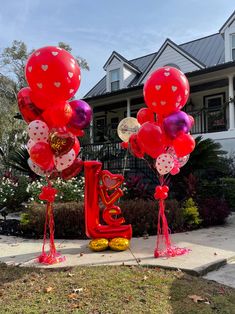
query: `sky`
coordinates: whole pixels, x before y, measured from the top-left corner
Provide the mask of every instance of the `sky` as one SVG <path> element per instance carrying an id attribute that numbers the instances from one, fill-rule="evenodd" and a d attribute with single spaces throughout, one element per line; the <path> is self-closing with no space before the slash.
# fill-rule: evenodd
<path id="1" fill-rule="evenodd" d="M 82 71 L 82 81 L 76 98 L 82 98 L 105 74 L 103 66 L 111 54 L 115 50 L 129 60 L 157 51 L 167 37 L 178 44 L 216 33 L 235 9 L 235 0 L 167 0 L 163 1 L 157 0 L 31 0 L 0 0 L 0 52 L 6 47 L 10 46 L 13 40 L 20 40 L 25 42 L 30 50 L 49 45 L 55 45 L 61 41 L 68 43 L 73 49 L 72 54 L 86 59 L 90 67 L 90 71 Z"/>

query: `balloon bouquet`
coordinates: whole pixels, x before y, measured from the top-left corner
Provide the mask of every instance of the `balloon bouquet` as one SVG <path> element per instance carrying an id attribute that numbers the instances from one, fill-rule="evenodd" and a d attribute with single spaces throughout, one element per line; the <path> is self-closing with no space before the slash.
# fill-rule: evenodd
<path id="1" fill-rule="evenodd" d="M 128 149 L 135 157 L 145 159 L 158 176 L 159 183 L 156 187 L 154 197 L 159 204 L 157 242 L 154 254 L 155 257 L 164 256 L 170 257 L 184 254 L 189 251 L 185 248 L 179 248 L 172 245 L 170 238 L 168 225 L 165 213 L 165 207 L 164 200 L 168 197 L 169 189 L 166 183 L 169 174 L 174 175 L 180 172 L 180 168 L 186 164 L 189 158 L 189 154 L 194 150 L 195 142 L 193 137 L 189 133 L 194 123 L 193 117 L 192 117 L 181 110 L 188 100 L 189 94 L 189 84 L 185 75 L 179 70 L 173 67 L 166 66 L 158 69 L 150 75 L 144 86 L 144 98 L 148 108 L 143 108 L 138 111 L 137 118 L 126 118 L 121 121 L 118 127 L 118 133 L 120 138 L 124 141 L 121 146 Z"/>
<path id="2" fill-rule="evenodd" d="M 51 264 L 65 260 L 56 250 L 54 242 L 54 231 L 53 204 L 57 191 L 56 189 L 52 187 L 51 179 L 60 177 L 65 180 L 70 179 L 78 174 L 81 170 L 83 166 L 82 160 L 77 156 L 80 150 L 80 144 L 77 136 L 84 136 L 84 130 L 90 123 L 92 116 L 92 111 L 89 105 L 85 102 L 81 100 L 77 100 L 67 101 L 74 96 L 80 85 L 81 77 L 79 65 L 73 56 L 65 50 L 58 47 L 48 46 L 34 51 L 27 61 L 25 68 L 25 73 L 27 81 L 30 87 L 26 87 L 20 90 L 18 94 L 18 106 L 23 118 L 28 124 L 28 133 L 30 138 L 27 144 L 27 148 L 29 153 L 28 165 L 37 175 L 46 176 L 48 184 L 42 188 L 39 198 L 47 202 L 46 215 L 42 253 L 38 260 L 41 263 Z M 47 228 L 49 226 L 50 240 L 50 249 L 48 255 L 45 251 Z"/>

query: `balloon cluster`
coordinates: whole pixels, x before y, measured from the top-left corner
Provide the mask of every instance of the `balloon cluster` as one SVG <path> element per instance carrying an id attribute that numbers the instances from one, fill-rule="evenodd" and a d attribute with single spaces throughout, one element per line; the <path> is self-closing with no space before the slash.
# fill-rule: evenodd
<path id="1" fill-rule="evenodd" d="M 51 46 L 47 46 L 34 51 L 27 61 L 25 68 L 26 79 L 29 85 L 18 92 L 18 105 L 22 116 L 28 124 L 28 133 L 30 138 L 27 144 L 27 148 L 30 156 L 28 160 L 29 167 L 38 175 L 52 175 L 56 177 L 60 176 L 64 179 L 69 179 L 78 174 L 82 167 L 82 161 L 77 156 L 80 150 L 80 144 L 77 136 L 84 136 L 84 128 L 88 127 L 92 118 L 92 111 L 89 105 L 85 102 L 81 100 L 75 100 L 69 101 L 75 94 L 79 87 L 81 79 L 80 68 L 75 58 L 68 52 L 62 48 Z"/>
<path id="2" fill-rule="evenodd" d="M 154 167 L 161 176 L 169 173 L 173 175 L 179 173 L 181 167 L 188 161 L 189 155 L 193 150 L 195 146 L 195 142 L 193 137 L 189 133 L 194 123 L 193 118 L 181 110 L 186 103 L 189 95 L 189 84 L 187 79 L 183 73 L 177 69 L 172 67 L 162 67 L 157 70 L 149 77 L 144 86 L 144 98 L 148 108 L 143 108 L 138 111 L 137 115 L 137 119 L 133 118 L 127 118 L 121 121 L 118 127 L 118 133 L 121 139 L 125 141 L 121 147 L 128 148 L 135 157 L 142 158 L 146 157 L 146 155 L 154 160 Z M 135 124 L 136 128 L 130 127 Z"/>

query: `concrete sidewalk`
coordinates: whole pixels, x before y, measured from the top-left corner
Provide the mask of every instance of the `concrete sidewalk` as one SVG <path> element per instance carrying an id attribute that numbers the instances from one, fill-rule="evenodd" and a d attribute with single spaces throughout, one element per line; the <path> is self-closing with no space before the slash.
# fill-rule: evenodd
<path id="1" fill-rule="evenodd" d="M 4 236 L 0 236 L 0 261 L 4 263 L 24 266 L 49 267 L 55 268 L 82 265 L 145 265 L 158 266 L 166 268 L 180 269 L 193 274 L 199 275 L 203 275 L 224 265 L 235 259 L 235 215 L 232 215 L 225 226 L 221 226 L 198 230 L 190 232 L 174 234 L 172 236 L 172 242 L 179 247 L 186 247 L 192 250 L 187 255 L 170 258 L 153 258 L 153 252 L 155 247 L 156 237 L 152 236 L 147 239 L 139 238 L 132 238 L 131 245 L 129 250 L 122 252 L 105 251 L 103 252 L 91 252 L 88 247 L 89 240 L 57 240 L 56 243 L 57 250 L 66 256 L 66 261 L 62 263 L 49 266 L 38 264 L 35 259 L 40 255 L 42 247 L 42 240 L 33 240 Z"/>

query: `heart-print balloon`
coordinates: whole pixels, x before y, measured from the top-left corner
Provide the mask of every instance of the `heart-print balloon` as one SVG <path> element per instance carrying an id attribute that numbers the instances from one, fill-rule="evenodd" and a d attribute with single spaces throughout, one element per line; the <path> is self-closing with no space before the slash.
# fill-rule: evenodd
<path id="1" fill-rule="evenodd" d="M 188 162 L 189 158 L 190 155 L 185 155 L 187 156 L 179 157 L 178 160 L 178 165 L 180 169 L 182 167 Z"/>
<path id="2" fill-rule="evenodd" d="M 33 120 L 28 126 L 28 132 L 29 136 L 35 143 L 39 142 L 43 142 L 47 143 L 48 141 L 49 129 L 46 123 L 40 120 Z"/>
<path id="3" fill-rule="evenodd" d="M 54 157 L 54 160 L 55 166 L 58 171 L 62 171 L 67 168 L 71 166 L 72 165 L 74 161 L 76 156 L 74 151 L 73 149 L 68 152 L 68 153 L 58 157 Z"/>
<path id="4" fill-rule="evenodd" d="M 174 167 L 174 159 L 170 154 L 166 153 L 167 154 L 163 154 L 159 155 L 156 161 L 156 167 L 158 172 L 162 175 L 164 175 L 170 172 Z"/>
<path id="5" fill-rule="evenodd" d="M 29 158 L 27 162 L 31 170 L 36 174 L 40 176 L 46 176 L 47 172 L 42 169 L 37 165 Z"/>
<path id="6" fill-rule="evenodd" d="M 124 177 L 122 175 L 118 174 L 113 174 L 107 170 L 103 170 L 101 174 L 101 179 L 103 183 L 103 184 L 108 190 L 112 190 L 119 187 L 124 181 Z"/>
<path id="7" fill-rule="evenodd" d="M 81 171 L 83 167 L 83 161 L 79 158 L 78 158 L 74 160 L 73 164 L 69 167 L 62 171 L 61 176 L 63 180 L 68 180 L 72 179 L 72 178 L 77 176 Z"/>
<path id="8" fill-rule="evenodd" d="M 61 156 L 69 152 L 73 147 L 75 143 L 75 137 L 69 133 L 57 130 L 50 132 L 48 140 L 49 142 L 49 144 L 53 152 L 56 157 Z"/>
<path id="9" fill-rule="evenodd" d="M 36 144 L 32 139 L 28 139 L 30 140 L 28 141 L 26 146 L 29 153 L 30 153 L 31 148 Z"/>

